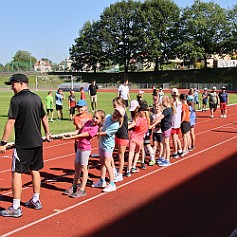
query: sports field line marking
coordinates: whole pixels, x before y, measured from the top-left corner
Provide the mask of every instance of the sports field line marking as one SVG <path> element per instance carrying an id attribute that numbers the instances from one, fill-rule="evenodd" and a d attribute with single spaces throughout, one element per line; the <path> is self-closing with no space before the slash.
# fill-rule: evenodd
<path id="1" fill-rule="evenodd" d="M 107 193 L 100 193 L 100 194 L 73 205 L 61 210 L 60 211 L 49 215 L 45 217 L 35 221 L 29 224 L 23 226 L 7 233 L 4 234 L 0 237 L 5 237 L 15 233 L 23 230 L 37 224 L 42 222 L 55 216 L 61 214 L 74 208 L 80 206 L 93 200 L 99 198 L 104 195 L 109 194 Z M 158 169 L 143 175 L 125 183 L 117 187 L 117 189 L 119 189 L 126 186 L 139 180 L 147 177 L 161 171 L 179 163 L 185 160 L 202 153 L 212 149 L 218 146 L 235 139 L 237 138 L 237 136 L 234 136 L 234 137 L 214 145 L 210 147 L 198 152 L 181 159 L 172 163 L 171 164 L 171 165 L 166 167 L 162 167 Z"/>

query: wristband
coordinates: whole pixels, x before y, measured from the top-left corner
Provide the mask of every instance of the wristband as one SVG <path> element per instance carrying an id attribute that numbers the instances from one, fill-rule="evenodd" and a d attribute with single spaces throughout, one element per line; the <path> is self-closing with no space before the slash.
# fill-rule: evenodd
<path id="1" fill-rule="evenodd" d="M 8 142 L 2 141 L 1 142 L 1 146 L 5 146 L 7 143 Z"/>

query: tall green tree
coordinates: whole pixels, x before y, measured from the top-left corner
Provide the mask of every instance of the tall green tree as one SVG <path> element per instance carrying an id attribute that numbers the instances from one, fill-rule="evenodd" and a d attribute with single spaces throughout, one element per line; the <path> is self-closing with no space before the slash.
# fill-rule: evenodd
<path id="1" fill-rule="evenodd" d="M 20 71 L 23 71 L 32 70 L 35 62 L 38 60 L 30 54 L 32 53 L 27 52 L 29 51 L 18 50 L 13 58 L 13 61 L 11 62 L 12 66 L 13 64 L 14 70 Z"/>
<path id="2" fill-rule="evenodd" d="M 213 52 L 219 53 L 221 49 L 221 44 L 225 36 L 225 31 L 227 24 L 226 14 L 225 9 L 221 8 L 219 5 L 212 2 L 207 3 L 196 0 L 192 6 L 183 9 L 180 24 L 180 32 L 181 40 L 179 50 L 182 49 L 186 50 L 185 45 L 189 44 L 193 49 L 193 56 L 189 51 L 189 55 L 187 57 L 191 58 L 195 55 L 199 57 L 199 59 L 205 59 L 205 68 L 207 65 L 207 55 L 215 53 Z M 183 55 L 187 53 L 185 51 L 181 51 L 181 52 L 179 52 Z"/>
<path id="3" fill-rule="evenodd" d="M 90 70 L 92 69 L 95 73 L 97 68 L 97 63 L 99 63 L 101 56 L 102 49 L 101 48 L 101 42 L 99 38 L 100 33 L 99 30 L 99 23 L 98 21 L 91 23 L 89 21 L 84 24 L 83 28 L 79 33 L 79 37 L 75 39 L 75 42 L 69 50 L 70 56 L 73 61 L 72 67 L 75 69 L 79 70 L 83 69 L 86 70 Z"/>
<path id="4" fill-rule="evenodd" d="M 137 55 L 142 52 L 142 46 L 141 33 L 143 30 L 141 27 L 141 22 L 139 18 L 140 13 L 142 4 L 141 2 L 135 2 L 131 0 L 127 1 L 123 1 L 112 4 L 107 8 L 103 12 L 100 19 L 102 47 L 105 55 L 112 61 L 116 64 L 117 63 L 124 66 L 124 71 L 128 72 L 129 67 L 131 59 Z"/>
<path id="5" fill-rule="evenodd" d="M 234 5 L 232 9 L 227 10 L 227 20 L 228 28 L 226 32 L 225 38 L 223 42 L 222 47 L 225 51 L 229 52 L 236 51 L 237 49 L 237 4 L 235 5 Z"/>
<path id="6" fill-rule="evenodd" d="M 144 51 L 146 51 L 149 59 L 155 62 L 155 71 L 159 70 L 159 69 L 164 61 L 168 56 L 173 54 L 172 50 L 172 46 L 178 37 L 175 33 L 175 26 L 179 20 L 180 10 L 178 6 L 172 1 L 168 0 L 148 0 L 143 4 L 142 11 L 143 23 L 143 27 L 145 34 L 143 38 L 144 42 Z"/>

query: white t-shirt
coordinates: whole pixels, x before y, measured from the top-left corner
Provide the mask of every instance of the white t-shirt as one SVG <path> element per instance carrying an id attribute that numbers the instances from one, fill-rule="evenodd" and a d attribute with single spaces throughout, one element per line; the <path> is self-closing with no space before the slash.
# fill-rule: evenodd
<path id="1" fill-rule="evenodd" d="M 181 101 L 178 100 L 173 103 L 176 109 L 176 112 L 173 112 L 172 119 L 172 128 L 180 128 L 181 122 L 182 106 L 182 105 Z"/>
<path id="2" fill-rule="evenodd" d="M 125 100 L 128 100 L 129 87 L 126 85 L 126 86 L 123 84 L 121 84 L 118 88 L 119 93 L 121 98 Z"/>

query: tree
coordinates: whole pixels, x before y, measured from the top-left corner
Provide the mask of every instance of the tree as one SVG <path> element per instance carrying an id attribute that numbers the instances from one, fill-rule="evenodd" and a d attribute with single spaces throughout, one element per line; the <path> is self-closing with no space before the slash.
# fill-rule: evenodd
<path id="1" fill-rule="evenodd" d="M 92 25 L 89 21 L 84 24 L 83 29 L 79 32 L 79 37 L 75 39 L 75 44 L 69 49 L 70 57 L 73 61 L 72 67 L 75 69 L 79 70 L 83 69 L 84 70 L 93 70 L 95 73 L 97 68 L 97 63 L 100 61 L 102 49 L 101 48 L 101 43 L 99 39 L 99 22 L 93 22 Z"/>
<path id="2" fill-rule="evenodd" d="M 13 66 L 14 70 L 21 71 L 25 71 L 32 70 L 34 65 L 34 63 L 38 60 L 35 57 L 31 56 L 31 54 L 30 53 L 26 51 L 18 50 L 13 58 L 13 61 L 11 62 Z"/>
<path id="3" fill-rule="evenodd" d="M 141 33 L 143 29 L 141 27 L 141 22 L 139 18 L 142 2 L 134 2 L 130 0 L 128 2 L 124 1 L 118 2 L 105 9 L 101 16 L 100 33 L 104 55 L 116 64 L 124 65 L 124 71 L 128 72 L 130 62 L 133 57 L 135 57 L 142 52 L 142 46 Z"/>
<path id="4" fill-rule="evenodd" d="M 142 38 L 144 41 L 143 43 L 144 47 L 144 51 L 146 52 L 149 59 L 150 60 L 155 62 L 155 71 L 159 70 L 164 61 L 166 60 L 168 55 L 172 55 L 173 54 L 172 50 L 172 46 L 177 39 L 177 35 L 175 33 L 175 27 L 176 23 L 179 19 L 180 11 L 179 7 L 173 2 L 169 0 L 148 0 L 143 4 L 142 11 L 143 23 L 143 27 L 145 34 Z"/>
<path id="5" fill-rule="evenodd" d="M 225 10 L 218 5 L 212 2 L 208 3 L 196 0 L 191 7 L 187 7 L 183 9 L 181 18 L 180 23 L 180 32 L 181 40 L 180 44 L 179 49 L 183 48 L 185 49 L 184 45 L 190 44 L 192 45 L 195 56 L 196 55 L 201 59 L 203 58 L 205 61 L 205 67 L 207 67 L 207 55 L 212 54 L 215 52 L 220 54 L 221 44 L 223 42 L 225 29 L 227 24 Z M 193 57 L 190 52 L 188 57 L 192 58 Z M 185 51 L 182 51 L 181 54 L 185 54 Z"/>

